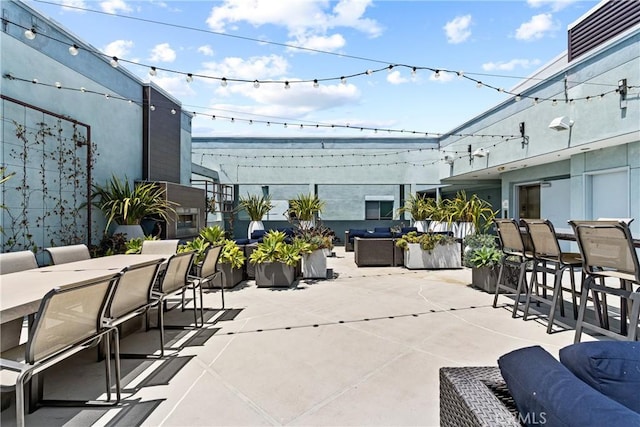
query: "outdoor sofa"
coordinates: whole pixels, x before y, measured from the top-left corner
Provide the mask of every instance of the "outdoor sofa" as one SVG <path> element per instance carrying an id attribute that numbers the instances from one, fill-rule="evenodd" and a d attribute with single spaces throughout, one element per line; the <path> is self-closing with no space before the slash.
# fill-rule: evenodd
<path id="1" fill-rule="evenodd" d="M 399 266 L 403 265 L 403 249 L 396 247 L 396 239 L 392 237 L 383 237 L 377 238 L 365 237 L 355 237 L 354 242 L 354 258 L 355 262 L 358 267 L 369 266 Z"/>
<path id="2" fill-rule="evenodd" d="M 390 227 L 375 227 L 373 231 L 365 229 L 349 229 L 345 231 L 345 252 L 353 252 L 355 248 L 354 245 L 354 241 L 355 237 L 368 238 L 396 238 L 413 231 L 417 232 L 417 228 L 413 227 L 402 227 L 399 232 L 393 232 Z"/>
<path id="3" fill-rule="evenodd" d="M 640 341 L 594 341 L 570 345 L 560 350 L 560 361 L 538 346 L 522 348 L 501 356 L 498 361 L 498 367 L 445 367 L 440 369 L 440 422 L 442 427 L 543 425 L 554 426 L 640 426 L 640 400 L 637 393 L 640 388 Z"/>

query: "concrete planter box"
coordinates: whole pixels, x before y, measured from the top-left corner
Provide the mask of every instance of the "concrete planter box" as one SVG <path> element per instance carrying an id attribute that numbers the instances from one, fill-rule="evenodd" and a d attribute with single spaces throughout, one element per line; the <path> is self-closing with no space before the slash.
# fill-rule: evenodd
<path id="1" fill-rule="evenodd" d="M 217 269 L 221 274 L 217 275 L 212 282 L 212 287 L 217 288 L 233 288 L 243 280 L 244 273 L 242 269 L 237 269 L 233 268 L 228 264 L 222 263 L 217 264 Z"/>
<path id="2" fill-rule="evenodd" d="M 461 260 L 460 245 L 456 243 L 443 245 L 438 244 L 431 252 L 423 250 L 418 243 L 410 243 L 404 254 L 404 266 L 409 269 L 446 269 L 461 268 Z"/>
<path id="3" fill-rule="evenodd" d="M 272 263 L 255 264 L 255 275 L 256 285 L 259 287 L 289 287 L 294 283 L 296 276 L 295 267 L 278 262 Z"/>
<path id="4" fill-rule="evenodd" d="M 319 249 L 309 254 L 304 254 L 302 257 L 302 276 L 305 278 L 314 278 L 325 279 L 327 276 L 327 257 L 323 249 Z"/>
<path id="5" fill-rule="evenodd" d="M 489 293 L 495 293 L 495 292 L 499 270 L 499 267 L 472 267 L 472 286 L 483 290 Z"/>

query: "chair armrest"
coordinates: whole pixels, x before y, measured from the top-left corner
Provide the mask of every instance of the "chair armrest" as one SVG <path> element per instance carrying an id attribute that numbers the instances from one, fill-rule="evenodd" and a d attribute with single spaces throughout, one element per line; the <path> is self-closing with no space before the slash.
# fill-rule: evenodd
<path id="1" fill-rule="evenodd" d="M 4 369 L 21 372 L 23 368 L 24 368 L 25 364 L 12 360 L 1 358 L 0 359 L 0 367 Z"/>

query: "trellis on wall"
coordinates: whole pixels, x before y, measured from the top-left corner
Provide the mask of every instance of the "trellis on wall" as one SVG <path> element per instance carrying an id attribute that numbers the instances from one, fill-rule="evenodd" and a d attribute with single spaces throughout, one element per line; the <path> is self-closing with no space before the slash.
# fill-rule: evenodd
<path id="1" fill-rule="evenodd" d="M 95 160 L 96 150 L 91 141 L 90 126 L 73 119 L 6 96 L 2 95 L 2 164 L 5 174 L 14 174 L 1 184 L 2 208 L 0 212 L 2 223 L 1 243 L 3 252 L 23 250 L 31 250 L 38 253 L 45 247 L 81 243 L 91 244 L 92 224 L 90 199 L 92 178 L 91 173 Z"/>

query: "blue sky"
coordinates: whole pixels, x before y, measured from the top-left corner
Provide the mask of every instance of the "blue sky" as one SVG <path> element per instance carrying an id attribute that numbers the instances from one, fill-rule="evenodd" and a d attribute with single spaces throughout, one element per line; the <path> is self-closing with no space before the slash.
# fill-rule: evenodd
<path id="1" fill-rule="evenodd" d="M 192 136 L 357 137 L 394 136 L 446 132 L 505 99 L 507 95 L 444 71 L 437 79 L 433 71 L 421 69 L 462 71 L 464 75 L 506 90 L 566 50 L 566 28 L 598 3 L 594 1 L 554 0 L 503 1 L 245 0 L 200 1 L 52 0 L 48 2 L 28 1 L 31 6 L 104 53 L 135 63 L 122 65 L 145 81 L 151 80 L 182 102 L 184 110 L 195 112 Z M 340 77 L 386 68 L 393 63 L 419 68 L 413 76 L 410 68 L 397 67 L 340 81 Z M 331 79 L 316 87 L 310 82 L 297 84 L 296 80 Z M 176 71 L 158 71 L 157 76 L 149 76 L 149 66 Z M 253 81 L 278 80 L 277 84 L 262 83 L 256 88 Z M 221 85 L 220 78 L 245 80 Z M 388 134 L 387 129 L 406 130 L 407 134 Z M 291 124 L 286 128 L 281 124 L 266 126 L 265 121 Z M 190 84 L 186 78 L 187 72 L 196 76 Z M 290 81 L 290 89 L 284 89 L 284 81 Z M 382 130 L 359 131 L 359 127 Z M 314 126 L 336 124 L 337 128 Z"/>

